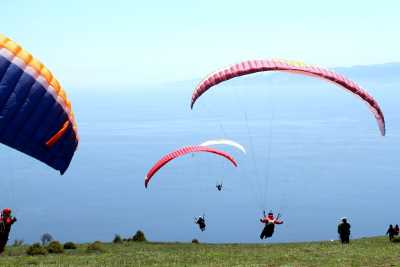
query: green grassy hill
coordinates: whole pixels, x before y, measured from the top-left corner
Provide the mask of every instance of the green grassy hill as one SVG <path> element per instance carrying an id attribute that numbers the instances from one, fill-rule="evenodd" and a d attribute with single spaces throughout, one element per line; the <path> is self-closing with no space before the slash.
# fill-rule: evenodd
<path id="1" fill-rule="evenodd" d="M 76 250 L 67 250 L 62 254 L 49 254 L 45 256 L 27 256 L 25 252 L 28 246 L 8 247 L 6 251 L 0 258 L 0 266 L 400 266 L 400 243 L 393 243 L 384 237 L 365 238 L 352 241 L 350 245 L 342 245 L 335 241 L 300 243 L 272 244 L 202 244 L 180 243 L 155 243 L 125 242 L 120 244 L 103 243 L 104 252 L 91 252 L 87 251 L 88 244 L 80 244 Z"/>

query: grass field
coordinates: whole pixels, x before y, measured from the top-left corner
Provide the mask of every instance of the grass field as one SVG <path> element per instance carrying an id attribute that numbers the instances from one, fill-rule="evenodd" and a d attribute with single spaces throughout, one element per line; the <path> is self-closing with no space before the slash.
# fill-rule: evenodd
<path id="1" fill-rule="evenodd" d="M 8 247 L 6 251 L 0 258 L 0 266 L 400 266 L 400 243 L 391 243 L 384 236 L 374 238 L 365 238 L 352 241 L 350 245 L 342 245 L 335 241 L 300 243 L 272 244 L 202 244 L 180 243 L 153 243 L 127 242 L 120 244 L 113 244 L 109 243 L 103 244 L 104 252 L 90 252 L 86 250 L 88 244 L 80 244 L 76 250 L 68 250 L 61 254 L 49 254 L 45 256 L 27 256 L 25 252 L 28 246 Z"/>

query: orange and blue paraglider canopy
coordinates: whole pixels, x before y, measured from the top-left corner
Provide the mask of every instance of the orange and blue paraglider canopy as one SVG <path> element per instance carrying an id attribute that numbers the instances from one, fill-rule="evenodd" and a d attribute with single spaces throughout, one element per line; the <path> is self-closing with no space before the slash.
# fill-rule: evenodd
<path id="1" fill-rule="evenodd" d="M 70 102 L 60 84 L 50 71 L 38 60 L 16 43 L 0 33 L 0 142 L 35 158 L 58 170 L 62 174 L 67 170 L 79 142 L 77 126 Z"/>

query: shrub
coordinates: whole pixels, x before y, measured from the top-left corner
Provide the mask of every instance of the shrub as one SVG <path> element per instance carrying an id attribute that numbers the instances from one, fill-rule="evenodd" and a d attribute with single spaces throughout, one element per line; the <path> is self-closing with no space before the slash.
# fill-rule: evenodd
<path id="1" fill-rule="evenodd" d="M 115 236 L 113 240 L 114 245 L 115 244 L 120 243 L 124 242 L 123 241 L 120 235 L 116 234 L 115 235 Z"/>
<path id="2" fill-rule="evenodd" d="M 45 255 L 49 252 L 39 243 L 34 243 L 33 245 L 29 246 L 26 252 L 27 254 L 32 256 L 37 255 Z"/>
<path id="3" fill-rule="evenodd" d="M 47 249 L 47 251 L 50 253 L 63 253 L 64 251 L 64 250 L 60 242 L 58 241 L 52 241 L 48 244 Z"/>
<path id="4" fill-rule="evenodd" d="M 105 250 L 101 242 L 100 241 L 96 241 L 88 245 L 87 250 L 89 252 L 104 252 Z"/>
<path id="5" fill-rule="evenodd" d="M 42 235 L 41 238 L 42 245 L 44 246 L 51 242 L 53 239 L 54 238 L 50 235 L 52 234 L 46 233 Z"/>
<path id="6" fill-rule="evenodd" d="M 396 243 L 400 243 L 400 237 L 395 237 L 397 236 L 393 237 L 392 242 Z"/>
<path id="7" fill-rule="evenodd" d="M 145 237 L 144 232 L 140 230 L 138 230 L 132 238 L 132 241 L 139 242 L 143 242 L 147 241 Z"/>
<path id="8" fill-rule="evenodd" d="M 63 247 L 65 249 L 77 249 L 77 247 L 75 243 L 71 242 L 66 242 Z"/>
<path id="9" fill-rule="evenodd" d="M 195 244 L 199 244 L 200 243 L 198 239 L 192 239 L 192 241 L 191 242 Z"/>

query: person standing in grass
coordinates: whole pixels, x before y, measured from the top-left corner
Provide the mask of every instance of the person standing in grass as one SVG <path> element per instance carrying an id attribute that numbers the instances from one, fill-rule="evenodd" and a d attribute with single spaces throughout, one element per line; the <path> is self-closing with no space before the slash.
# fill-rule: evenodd
<path id="1" fill-rule="evenodd" d="M 392 241 L 394 236 L 396 233 L 395 229 L 391 223 L 386 233 L 386 235 L 390 236 L 389 237 L 389 240 Z"/>
<path id="2" fill-rule="evenodd" d="M 351 231 L 350 232 L 351 225 L 347 222 L 347 218 L 342 218 L 341 221 L 338 226 L 338 233 L 340 237 L 341 243 L 343 244 L 347 244 L 349 243 L 349 239 Z"/>
<path id="3" fill-rule="evenodd" d="M 16 218 L 12 216 L 11 211 L 11 209 L 7 208 L 3 209 L 3 210 L 1 214 L 0 221 L 0 254 L 3 252 L 8 240 L 9 234 L 10 233 L 12 224 L 16 222 L 17 220 Z"/>

